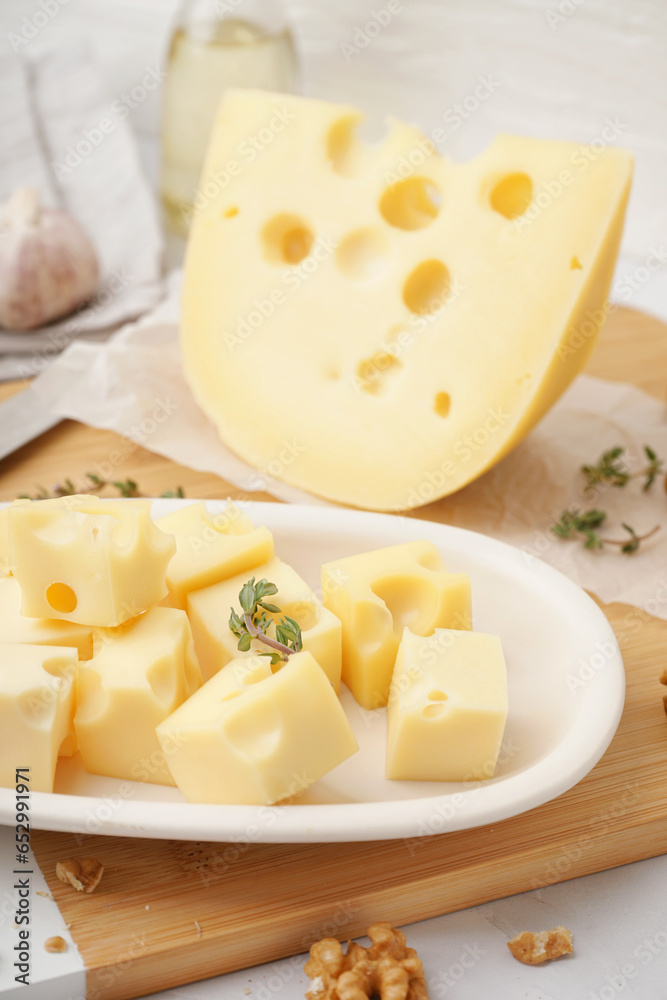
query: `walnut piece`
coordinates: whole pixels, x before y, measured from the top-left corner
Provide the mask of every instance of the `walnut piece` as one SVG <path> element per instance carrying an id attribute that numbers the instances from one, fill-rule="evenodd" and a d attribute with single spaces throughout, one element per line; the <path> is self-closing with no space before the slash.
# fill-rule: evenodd
<path id="1" fill-rule="evenodd" d="M 92 893 L 101 880 L 104 869 L 102 864 L 96 858 L 82 857 L 80 858 L 70 858 L 56 864 L 56 875 L 61 882 L 72 885 L 78 892 Z"/>
<path id="2" fill-rule="evenodd" d="M 378 922 L 369 927 L 367 934 L 373 944 L 368 948 L 349 942 L 345 954 L 339 941 L 333 938 L 322 939 L 311 946 L 309 959 L 305 966 L 305 972 L 312 981 L 310 990 L 306 994 L 307 1000 L 361 1000 L 377 996 L 384 1000 L 429 1000 L 422 964 L 414 949 L 406 947 L 405 935 L 386 922 Z"/>
<path id="3" fill-rule="evenodd" d="M 65 953 L 68 949 L 67 943 L 61 936 L 55 936 L 46 940 L 44 946 L 45 950 L 50 953 Z"/>
<path id="4" fill-rule="evenodd" d="M 517 935 L 508 942 L 508 947 L 515 959 L 525 964 L 537 965 L 549 960 L 555 959 L 563 955 L 573 953 L 572 934 L 566 927 L 559 926 L 550 931 L 544 931 L 536 933 L 525 931 Z"/>

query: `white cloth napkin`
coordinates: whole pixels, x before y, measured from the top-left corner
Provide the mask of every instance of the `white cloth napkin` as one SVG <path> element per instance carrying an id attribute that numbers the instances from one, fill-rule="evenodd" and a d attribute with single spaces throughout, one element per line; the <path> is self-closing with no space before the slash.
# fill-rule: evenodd
<path id="1" fill-rule="evenodd" d="M 45 203 L 62 207 L 78 220 L 96 248 L 100 264 L 100 287 L 95 301 L 75 314 L 31 333 L 0 332 L 0 378 L 27 377 L 38 373 L 76 337 L 96 335 L 145 312 L 156 304 L 162 294 L 161 259 L 163 244 L 156 207 L 140 166 L 135 145 L 121 101 L 110 99 L 84 41 L 51 48 L 34 43 L 17 55 L 3 54 L 0 64 L 0 200 L 6 200 L 17 185 L 35 186 L 42 194 Z"/>
<path id="2" fill-rule="evenodd" d="M 634 480 L 624 489 L 605 487 L 587 496 L 579 467 L 596 462 L 602 452 L 618 444 L 624 447 L 633 470 L 641 470 L 645 443 L 667 459 L 667 410 L 665 405 L 632 386 L 580 376 L 529 437 L 502 462 L 460 492 L 414 512 L 415 516 L 441 520 L 504 540 L 524 550 L 527 560 L 540 557 L 607 602 L 625 601 L 667 620 L 667 512 L 662 477 L 649 492 L 642 492 L 640 479 Z M 183 377 L 178 340 L 180 273 L 171 277 L 169 295 L 153 314 L 123 328 L 106 345 L 74 344 L 32 384 L 43 404 L 56 414 L 115 431 L 153 451 L 188 467 L 218 474 L 249 496 L 260 489 L 288 502 L 325 503 L 272 477 L 269 470 L 253 469 L 222 444 L 213 426 L 199 409 Z M 624 538 L 623 521 L 642 533 L 661 523 L 662 529 L 633 555 L 622 555 L 616 546 L 587 552 L 578 541 L 560 541 L 549 529 L 565 508 L 576 506 L 582 510 L 597 507 L 609 512 L 603 534 L 613 538 Z"/>

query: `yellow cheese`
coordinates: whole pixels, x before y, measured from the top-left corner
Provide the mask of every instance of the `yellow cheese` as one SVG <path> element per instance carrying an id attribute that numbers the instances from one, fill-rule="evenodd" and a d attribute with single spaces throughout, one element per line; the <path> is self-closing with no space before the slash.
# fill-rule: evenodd
<path id="1" fill-rule="evenodd" d="M 494 773 L 508 710 L 506 669 L 500 639 L 494 635 L 437 628 L 432 636 L 420 637 L 405 629 L 397 657 L 388 705 L 388 725 L 386 775 L 390 779 L 457 781 L 490 778 Z"/>
<path id="2" fill-rule="evenodd" d="M 55 619 L 28 618 L 21 615 L 21 589 L 15 577 L 8 576 L 0 579 L 0 643 L 16 643 L 76 647 L 79 659 L 89 659 L 92 654 L 92 627 Z"/>
<path id="3" fill-rule="evenodd" d="M 13 570 L 22 590 L 21 614 L 29 617 L 54 618 L 94 626 L 115 626 L 136 616 L 166 596 L 166 567 L 176 548 L 174 539 L 157 528 L 150 516 L 150 500 L 103 501 L 89 496 L 72 496 L 9 507 L 9 542 Z"/>
<path id="4" fill-rule="evenodd" d="M 74 689 L 77 666 L 77 650 L 72 648 L 18 644 L 11 643 L 0 647 L 0 786 L 13 787 L 16 782 L 16 768 L 29 768 L 29 786 L 32 791 L 52 791 L 58 754 L 62 744 L 71 740 L 73 732 Z"/>
<path id="5" fill-rule="evenodd" d="M 322 566 L 322 591 L 324 604 L 341 620 L 343 651 L 342 678 L 360 704 L 368 710 L 386 705 L 395 658 L 405 625 L 418 635 L 429 635 L 437 627 L 468 629 L 472 627 L 470 582 L 467 575 L 447 573 L 436 546 L 427 541 L 416 541 L 344 558 Z"/>
<path id="6" fill-rule="evenodd" d="M 8 508 L 6 507 L 0 510 L 0 577 L 11 574 L 11 567 L 9 551 L 9 535 Z"/>
<path id="7" fill-rule="evenodd" d="M 164 719 L 201 685 L 201 674 L 195 657 L 190 628 L 185 613 L 176 609 L 156 607 L 134 620 L 114 629 L 101 629 L 95 632 L 93 658 L 80 666 L 77 684 L 76 734 L 85 768 L 92 773 L 118 778 L 172 784 L 155 732 L 156 725 Z"/>
<path id="8" fill-rule="evenodd" d="M 157 520 L 156 524 L 162 530 L 174 536 L 176 543 L 176 552 L 167 569 L 167 582 L 169 593 L 163 604 L 185 610 L 186 593 L 202 588 L 250 569 L 272 558 L 274 554 L 273 538 L 266 527 L 255 528 L 250 519 L 231 501 L 221 513 L 211 514 L 203 503 L 185 506 Z"/>
<path id="9" fill-rule="evenodd" d="M 632 171 L 632 156 L 623 150 L 501 135 L 476 159 L 456 164 L 440 156 L 419 130 L 392 119 L 386 139 L 369 147 L 355 133 L 362 114 L 352 107 L 262 91 L 226 91 L 213 128 L 189 238 L 183 291 L 182 352 L 188 383 L 225 443 L 246 461 L 276 477 L 334 501 L 381 510 L 410 509 L 462 488 L 509 452 L 554 403 L 589 356 L 601 322 L 619 244 Z M 231 170 L 248 135 L 261 133 L 271 121 L 283 122 L 254 158 Z"/>
<path id="10" fill-rule="evenodd" d="M 189 802 L 214 803 L 270 804 L 300 792 L 359 749 L 351 727 L 330 684 L 312 655 L 305 651 L 290 656 L 287 662 L 273 673 L 267 657 L 251 656 L 231 661 L 157 728 L 157 734 L 174 780 Z"/>
<path id="11" fill-rule="evenodd" d="M 230 660 L 243 655 L 250 656 L 259 651 L 268 652 L 267 646 L 254 639 L 248 653 L 240 654 L 237 648 L 238 640 L 228 626 L 231 607 L 240 613 L 239 592 L 251 575 L 257 580 L 265 578 L 276 585 L 278 592 L 267 600 L 281 609 L 280 615 L 273 615 L 274 621 L 285 615 L 297 621 L 302 628 L 303 648 L 311 653 L 320 665 L 338 694 L 340 688 L 341 670 L 341 623 L 335 615 L 322 605 L 306 582 L 290 566 L 275 557 L 270 561 L 238 576 L 190 594 L 187 600 L 187 612 L 192 627 L 196 651 L 204 678 L 208 679 Z"/>

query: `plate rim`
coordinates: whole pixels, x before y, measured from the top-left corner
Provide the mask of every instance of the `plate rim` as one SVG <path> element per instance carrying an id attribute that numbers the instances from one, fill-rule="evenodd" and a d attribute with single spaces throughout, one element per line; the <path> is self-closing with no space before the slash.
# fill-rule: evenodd
<path id="1" fill-rule="evenodd" d="M 204 839 L 215 842 L 242 842 L 303 843 L 409 839 L 484 826 L 525 813 L 556 798 L 577 784 L 600 760 L 616 732 L 624 706 L 625 672 L 619 645 L 611 625 L 594 599 L 563 573 L 524 550 L 480 532 L 426 519 L 346 508 L 233 499 L 247 511 L 254 523 L 263 524 L 266 516 L 271 530 L 331 519 L 325 530 L 334 535 L 365 522 L 379 533 L 392 522 L 399 543 L 418 536 L 427 538 L 441 548 L 449 537 L 518 571 L 522 560 L 521 575 L 535 571 L 547 586 L 579 602 L 595 628 L 594 639 L 614 644 L 605 671 L 607 686 L 603 692 L 608 721 L 597 730 L 593 746 L 583 726 L 574 727 L 546 756 L 518 774 L 487 780 L 458 791 L 412 799 L 263 806 L 187 804 L 187 820 L 179 818 L 184 811 L 181 803 L 124 798 L 117 808 L 112 796 L 92 796 L 42 792 L 31 793 L 31 823 L 34 829 L 165 839 Z M 0 826 L 14 823 L 13 789 L 0 789 Z M 145 498 L 166 511 L 201 502 L 202 498 Z M 226 499 L 205 498 L 204 502 L 215 509 L 227 503 Z M 578 766 L 573 766 L 570 760 L 578 748 L 583 752 Z M 424 824 L 437 816 L 442 820 L 424 830 Z M 599 703 L 601 692 L 595 685 L 595 700 Z M 561 774 L 561 757 L 568 766 Z M 530 775 L 532 790 L 524 787 Z M 125 782 L 133 788 L 141 783 Z"/>

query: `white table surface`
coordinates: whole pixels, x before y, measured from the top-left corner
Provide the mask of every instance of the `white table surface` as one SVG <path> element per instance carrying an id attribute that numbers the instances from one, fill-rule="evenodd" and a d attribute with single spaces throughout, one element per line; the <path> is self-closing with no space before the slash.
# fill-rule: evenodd
<path id="1" fill-rule="evenodd" d="M 406 0 L 377 38 L 349 53 L 372 14 L 386 6 L 383 0 L 290 0 L 284 4 L 291 14 L 302 56 L 302 88 L 307 94 L 359 104 L 369 113 L 371 135 L 387 111 L 417 122 L 429 132 L 473 92 L 481 76 L 497 80 L 493 95 L 449 133 L 439 148 L 456 159 L 472 156 L 499 130 L 591 142 L 609 117 L 622 123 L 621 144 L 637 151 L 637 171 L 613 297 L 667 319 L 667 267 L 662 266 L 628 293 L 620 282 L 640 268 L 653 249 L 664 250 L 667 220 L 667 4 L 660 0 Z M 459 1000 L 612 1000 L 616 998 L 667 999 L 667 855 L 412 925 L 406 933 L 423 960 L 432 997 Z M 59 11 L 40 32 L 41 40 L 83 30 L 89 37 L 114 95 L 133 85 L 149 65 L 162 64 L 174 0 L 56 0 Z M 155 996 L 193 1000 L 237 998 L 295 1000 L 305 993 L 304 955 L 172 990 Z M 77 1000 L 84 995 L 80 960 L 72 948 L 66 956 L 41 954 L 36 948 L 33 987 L 19 989 L 24 1000 Z M 551 928 L 560 923 L 573 929 L 576 955 L 545 967 L 524 967 L 511 958 L 504 942 L 518 930 Z M 14 832 L 0 829 L 0 996 L 5 999 L 14 934 L 9 934 L 12 896 L 9 860 Z M 132 119 L 147 174 L 156 183 L 159 160 L 159 97 L 158 93 L 137 108 Z M 3 0 L 0 16 L 0 52 L 26 15 L 40 6 L 32 0 Z M 54 903 L 39 896 L 40 934 L 66 934 Z"/>

